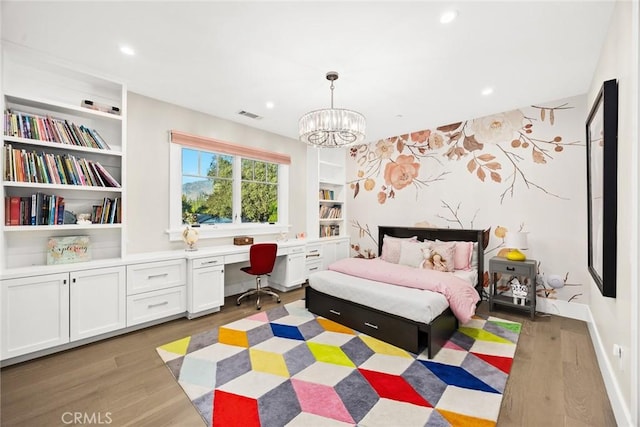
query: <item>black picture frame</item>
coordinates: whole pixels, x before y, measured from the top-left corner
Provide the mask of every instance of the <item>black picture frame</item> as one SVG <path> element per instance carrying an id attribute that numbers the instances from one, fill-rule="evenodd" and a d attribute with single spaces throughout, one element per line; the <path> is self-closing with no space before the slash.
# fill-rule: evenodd
<path id="1" fill-rule="evenodd" d="M 588 209 L 588 269 L 604 297 L 616 297 L 617 200 L 617 144 L 618 122 L 618 81 L 614 79 L 604 82 L 592 107 L 586 122 Z"/>

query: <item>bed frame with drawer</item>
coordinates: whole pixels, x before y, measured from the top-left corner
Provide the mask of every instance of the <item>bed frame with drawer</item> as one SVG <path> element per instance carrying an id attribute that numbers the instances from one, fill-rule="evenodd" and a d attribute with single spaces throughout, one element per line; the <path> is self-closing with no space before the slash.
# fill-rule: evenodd
<path id="1" fill-rule="evenodd" d="M 307 285 L 306 289 L 305 302 L 308 311 L 331 320 L 419 355 L 426 347 L 428 358 L 433 357 L 458 328 L 458 322 L 449 307 L 429 324 L 418 322 L 320 292 Z M 465 229 L 442 229 L 386 226 L 378 226 L 378 254 L 382 253 L 383 235 L 403 238 L 417 236 L 418 240 L 467 241 L 477 242 L 478 276 L 476 288 L 481 296 L 484 277 L 484 231 Z"/>

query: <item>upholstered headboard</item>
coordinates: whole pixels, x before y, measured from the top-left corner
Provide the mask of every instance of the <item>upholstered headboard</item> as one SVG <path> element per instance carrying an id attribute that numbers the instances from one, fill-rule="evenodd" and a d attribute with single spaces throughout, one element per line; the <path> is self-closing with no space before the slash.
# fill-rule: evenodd
<path id="1" fill-rule="evenodd" d="M 452 229 L 408 227 L 390 226 L 378 226 L 378 254 L 382 254 L 383 239 L 384 235 L 403 238 L 417 236 L 418 240 L 465 241 L 477 242 L 478 278 L 476 287 L 481 297 L 484 280 L 484 251 L 485 247 L 484 240 L 484 230 L 458 229 Z"/>

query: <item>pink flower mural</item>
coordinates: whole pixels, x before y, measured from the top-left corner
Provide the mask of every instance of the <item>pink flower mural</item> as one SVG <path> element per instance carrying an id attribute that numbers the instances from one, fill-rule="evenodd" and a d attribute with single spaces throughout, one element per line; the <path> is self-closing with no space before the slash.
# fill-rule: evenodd
<path id="1" fill-rule="evenodd" d="M 545 137 L 535 135 L 536 125 L 547 120 L 551 126 L 556 122 L 556 111 L 573 108 L 566 103 L 554 107 L 531 106 L 541 114 L 539 118 L 527 117 L 520 109 L 415 132 L 392 137 L 373 143 L 350 148 L 350 157 L 357 162 L 358 170 L 357 178 L 349 182 L 355 199 L 362 188 L 367 192 L 372 192 L 378 187 L 377 200 L 380 205 L 395 198 L 396 193 L 412 187 L 416 189 L 444 180 L 449 172 L 442 169 L 446 162 L 455 162 L 465 159 L 468 173 L 482 182 L 503 186 L 504 190 L 500 196 L 500 203 L 507 196 L 513 197 L 517 188 L 534 189 L 557 198 L 564 198 L 534 181 L 530 176 L 529 169 L 538 165 L 545 165 L 568 146 L 584 145 L 577 141 L 565 142 L 562 136 Z"/>

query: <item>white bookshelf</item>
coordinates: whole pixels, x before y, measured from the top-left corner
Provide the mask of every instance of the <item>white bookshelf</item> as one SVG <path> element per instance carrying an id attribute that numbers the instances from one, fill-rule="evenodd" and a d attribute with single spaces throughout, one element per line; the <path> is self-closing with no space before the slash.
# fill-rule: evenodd
<path id="1" fill-rule="evenodd" d="M 126 88 L 124 84 L 105 78 L 80 72 L 59 62 L 52 61 L 14 46 L 4 46 L 2 53 L 2 102 L 3 112 L 9 110 L 44 117 L 52 117 L 97 130 L 110 149 L 103 149 L 28 138 L 5 134 L 6 125 L 3 113 L 3 148 L 2 153 L 3 179 L 1 189 L 3 202 L 6 198 L 28 197 L 37 193 L 64 197 L 65 210 L 76 214 L 91 213 L 94 206 L 103 204 L 104 198 L 119 199 L 121 206 L 120 222 L 103 224 L 19 225 L 8 225 L 6 207 L 0 209 L 0 222 L 2 229 L 2 241 L 0 259 L 3 269 L 45 265 L 47 244 L 49 237 L 86 235 L 91 239 L 92 259 L 100 260 L 124 257 L 126 205 Z M 69 155 L 101 165 L 119 183 L 120 187 L 57 184 L 44 182 L 23 182 L 7 176 L 8 158 L 5 148 L 9 145 L 15 149 L 62 156 Z M 81 105 L 83 100 L 90 100 L 96 103 L 118 107 L 121 114 L 114 114 L 87 108 Z"/>

